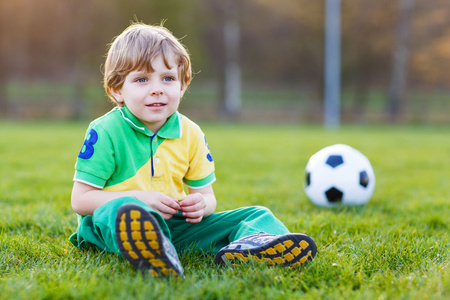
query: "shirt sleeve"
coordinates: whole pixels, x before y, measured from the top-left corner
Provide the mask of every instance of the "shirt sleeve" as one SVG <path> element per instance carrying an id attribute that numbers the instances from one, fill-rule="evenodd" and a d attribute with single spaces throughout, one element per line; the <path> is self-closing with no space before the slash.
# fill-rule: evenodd
<path id="1" fill-rule="evenodd" d="M 201 188 L 209 185 L 213 183 L 216 179 L 214 172 L 214 161 L 212 156 L 205 136 L 200 129 L 192 146 L 193 150 L 190 155 L 189 168 L 184 179 L 183 180 L 186 185 L 191 188 Z"/>
<path id="2" fill-rule="evenodd" d="M 110 136 L 100 125 L 91 125 L 88 129 L 86 135 L 85 140 L 78 155 L 75 167 L 76 171 L 75 172 L 74 181 L 80 182 L 102 189 L 107 181 L 113 173 L 115 169 L 114 151 Z"/>

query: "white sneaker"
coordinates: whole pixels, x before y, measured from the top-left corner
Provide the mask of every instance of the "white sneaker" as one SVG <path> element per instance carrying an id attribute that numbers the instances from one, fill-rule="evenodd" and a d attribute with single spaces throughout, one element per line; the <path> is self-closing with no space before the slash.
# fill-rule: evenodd
<path id="1" fill-rule="evenodd" d="M 246 262 L 251 259 L 266 263 L 270 266 L 277 264 L 281 264 L 287 266 L 298 267 L 312 260 L 318 250 L 313 239 L 306 235 L 297 233 L 290 233 L 279 236 L 262 233 L 248 236 L 235 241 L 220 250 L 215 259 L 216 263 L 220 265 L 233 265 L 240 262 Z"/>

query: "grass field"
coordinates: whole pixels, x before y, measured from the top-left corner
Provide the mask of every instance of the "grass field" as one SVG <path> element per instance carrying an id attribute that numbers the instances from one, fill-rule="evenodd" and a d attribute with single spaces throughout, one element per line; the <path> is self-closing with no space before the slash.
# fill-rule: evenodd
<path id="1" fill-rule="evenodd" d="M 256 204 L 267 206 L 294 232 L 303 232 L 313 237 L 318 244 L 318 253 L 314 262 L 301 269 L 271 268 L 253 264 L 239 266 L 236 270 L 220 269 L 214 265 L 212 256 L 185 252 L 179 257 L 185 267 L 186 279 L 176 278 L 160 279 L 144 276 L 123 260 L 115 256 L 88 251 L 80 252 L 68 243 L 68 237 L 76 228 L 76 218 L 69 205 L 74 164 L 88 123 L 28 123 L 0 122 L 0 299 L 450 299 L 449 247 L 450 211 L 450 127 L 344 127 L 338 131 L 329 132 L 317 127 L 290 125 L 248 125 L 202 124 L 216 164 L 217 181 L 214 186 L 218 203 L 218 211 Z M 307 199 L 303 191 L 304 169 L 310 156 L 321 148 L 336 143 L 349 144 L 363 152 L 371 161 L 378 180 L 372 200 L 364 207 L 332 208 L 317 208 Z"/>

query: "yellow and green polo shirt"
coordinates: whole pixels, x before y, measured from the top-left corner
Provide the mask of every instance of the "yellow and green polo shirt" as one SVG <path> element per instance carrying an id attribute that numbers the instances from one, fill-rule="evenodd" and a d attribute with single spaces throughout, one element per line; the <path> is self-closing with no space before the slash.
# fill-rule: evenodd
<path id="1" fill-rule="evenodd" d="M 125 107 L 115 108 L 105 115 L 93 121 L 88 128 L 85 140 L 76 162 L 74 180 L 107 191 L 148 190 L 157 191 L 181 201 L 186 195 L 184 185 L 193 188 L 200 188 L 210 185 L 215 181 L 214 164 L 205 136 L 199 126 L 184 116 L 176 112 L 170 116 L 162 128 L 155 135 L 147 128 Z"/>

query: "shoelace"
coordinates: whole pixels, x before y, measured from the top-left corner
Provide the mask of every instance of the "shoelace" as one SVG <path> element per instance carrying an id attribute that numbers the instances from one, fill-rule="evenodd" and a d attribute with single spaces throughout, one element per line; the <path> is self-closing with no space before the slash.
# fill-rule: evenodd
<path id="1" fill-rule="evenodd" d="M 253 235 L 250 235 L 244 239 L 254 244 L 262 245 L 267 243 L 271 241 L 275 238 L 275 235 L 265 234 L 257 234 Z"/>

